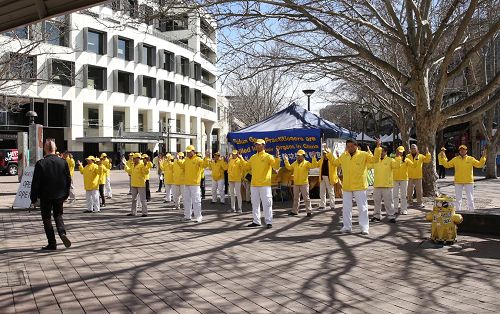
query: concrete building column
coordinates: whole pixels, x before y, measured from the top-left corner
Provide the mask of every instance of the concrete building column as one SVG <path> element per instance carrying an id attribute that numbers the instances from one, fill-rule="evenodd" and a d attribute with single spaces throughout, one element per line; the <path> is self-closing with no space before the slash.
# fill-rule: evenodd
<path id="1" fill-rule="evenodd" d="M 113 105 L 109 103 L 105 104 L 100 104 L 99 107 L 99 119 L 101 122 L 102 127 L 100 127 L 100 131 L 99 134 L 100 136 L 109 137 L 113 136 Z"/>
<path id="2" fill-rule="evenodd" d="M 197 135 L 196 142 L 195 148 L 196 146 L 197 151 L 202 152 L 203 155 L 205 151 L 202 145 L 202 128 L 201 117 L 197 116 L 199 117 L 195 117 L 195 124 L 194 133 Z"/>
<path id="3" fill-rule="evenodd" d="M 191 121 L 190 120 L 190 116 L 186 114 L 187 115 L 184 115 L 183 127 L 183 131 L 186 133 L 191 133 L 190 130 Z M 181 141 L 185 144 L 182 147 L 181 145 L 182 150 L 185 150 L 186 147 L 190 145 L 190 139 L 185 139 Z"/>
<path id="4" fill-rule="evenodd" d="M 207 150 L 212 154 L 211 143 L 211 135 L 213 130 L 214 122 L 210 121 L 204 121 L 205 129 L 205 134 L 207 139 L 205 143 L 204 144 Z"/>
<path id="5" fill-rule="evenodd" d="M 170 123 L 170 133 L 176 133 L 177 128 L 177 124 L 176 122 L 177 116 L 175 112 L 171 112 L 166 114 L 166 119 L 172 119 L 169 121 Z M 177 150 L 177 139 L 170 138 L 170 149 L 168 149 L 172 152 L 176 152 Z M 168 123 L 169 122 L 167 120 L 166 123 Z"/>

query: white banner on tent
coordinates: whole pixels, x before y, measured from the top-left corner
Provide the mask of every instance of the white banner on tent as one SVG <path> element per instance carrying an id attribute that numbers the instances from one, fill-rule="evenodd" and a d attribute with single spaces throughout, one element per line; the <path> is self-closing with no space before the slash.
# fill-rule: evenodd
<path id="1" fill-rule="evenodd" d="M 35 167 L 31 166 L 24 169 L 23 176 L 16 195 L 12 208 L 16 207 L 17 208 L 30 208 L 31 204 L 30 194 L 31 190 L 32 179 L 33 179 L 34 168 Z"/>

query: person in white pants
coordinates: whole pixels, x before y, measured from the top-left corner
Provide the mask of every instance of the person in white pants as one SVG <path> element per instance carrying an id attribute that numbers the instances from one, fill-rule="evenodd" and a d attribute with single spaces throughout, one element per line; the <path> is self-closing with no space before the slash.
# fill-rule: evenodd
<path id="1" fill-rule="evenodd" d="M 408 187 L 408 167 L 414 166 L 411 159 L 406 157 L 404 153 L 406 149 L 402 146 L 399 146 L 396 150 L 396 157 L 401 157 L 401 164 L 399 168 L 393 170 L 393 201 L 395 212 L 400 214 L 407 215 L 408 213 L 407 191 Z M 400 210 L 397 209 L 400 208 Z"/>
<path id="2" fill-rule="evenodd" d="M 328 159 L 328 154 L 332 152 L 330 149 L 325 147 L 322 152 L 322 156 L 318 163 L 320 172 L 319 178 L 320 184 L 320 199 L 319 210 L 324 210 L 326 207 L 326 203 L 327 193 L 330 201 L 330 208 L 333 209 L 335 208 L 335 197 L 334 186 L 339 180 L 337 172 L 337 167 L 333 164 L 333 160 Z"/>
<path id="3" fill-rule="evenodd" d="M 261 226 L 261 220 L 260 205 L 262 202 L 265 218 L 265 222 L 268 229 L 272 228 L 272 220 L 273 216 L 272 211 L 272 200 L 271 177 L 272 168 L 278 169 L 280 165 L 279 150 L 276 148 L 276 158 L 265 152 L 265 142 L 262 138 L 255 141 L 255 148 L 257 152 L 252 156 L 245 166 L 246 169 L 251 170 L 252 174 L 251 187 L 251 196 L 253 216 L 253 222 L 246 227 L 256 227 Z"/>
<path id="4" fill-rule="evenodd" d="M 233 150 L 228 165 L 228 172 L 229 190 L 231 201 L 231 212 L 242 212 L 242 201 L 241 188 L 243 176 L 243 170 L 246 162 L 237 150 Z M 236 209 L 236 200 L 238 205 L 237 210 Z"/>
<path id="5" fill-rule="evenodd" d="M 474 185 L 473 168 L 483 168 L 486 162 L 486 149 L 484 150 L 480 160 L 478 161 L 473 157 L 467 155 L 467 145 L 459 145 L 459 155 L 448 161 L 445 152 L 441 151 L 439 158 L 439 163 L 446 168 L 454 168 L 455 170 L 454 180 L 455 184 L 456 208 L 457 211 L 462 210 L 462 195 L 464 189 L 465 191 L 467 200 L 468 210 L 474 210 L 475 208 L 473 192 L 474 192 Z"/>
<path id="6" fill-rule="evenodd" d="M 137 208 L 137 196 L 139 195 L 140 200 L 142 205 L 142 217 L 147 217 L 148 213 L 146 195 L 146 178 L 149 174 L 152 167 L 152 163 L 148 162 L 145 163 L 141 162 L 142 154 L 140 153 L 135 153 L 133 156 L 133 161 L 131 166 L 128 165 L 125 159 L 122 160 L 125 170 L 131 177 L 131 190 L 132 198 L 131 213 L 127 214 L 129 216 L 136 216 Z"/>
<path id="7" fill-rule="evenodd" d="M 169 204 L 172 200 L 173 182 L 174 184 L 173 167 L 174 159 L 172 155 L 168 152 L 165 157 L 161 162 L 160 165 L 163 175 L 164 179 L 165 191 L 165 197 L 164 202 Z"/>
<path id="8" fill-rule="evenodd" d="M 387 147 L 382 146 L 381 157 L 372 164 L 374 171 L 374 189 L 373 193 L 374 205 L 374 212 L 371 222 L 381 222 L 381 214 L 382 202 L 383 200 L 389 222 L 396 223 L 396 217 L 393 202 L 393 197 L 392 190 L 394 186 L 393 183 L 393 170 L 400 168 L 401 162 L 401 157 L 396 157 L 396 159 L 387 156 Z"/>
<path id="9" fill-rule="evenodd" d="M 226 161 L 222 158 L 219 152 L 214 153 L 214 160 L 211 160 L 209 166 L 212 172 L 212 187 L 211 191 L 212 195 L 212 203 L 216 203 L 218 197 L 221 204 L 225 204 L 225 186 L 224 173 L 228 168 Z"/>
<path id="10" fill-rule="evenodd" d="M 173 168 L 173 181 L 172 190 L 173 202 L 176 210 L 181 210 L 181 198 L 184 194 L 184 177 L 185 179 L 184 170 L 184 165 L 183 165 L 185 161 L 183 152 L 177 153 L 177 159 L 173 163 L 172 170 Z"/>
<path id="11" fill-rule="evenodd" d="M 102 164 L 106 169 L 107 174 L 104 189 L 104 194 L 106 198 L 111 199 L 112 197 L 112 192 L 110 178 L 112 166 L 112 162 L 110 158 L 108 157 L 106 153 L 102 153 L 100 157 Z"/>
<path id="12" fill-rule="evenodd" d="M 87 210 L 84 212 L 100 212 L 99 191 L 98 192 L 99 184 L 99 167 L 95 163 L 99 158 L 91 156 L 86 158 L 87 164 L 84 168 L 81 162 L 82 161 L 78 161 L 80 173 L 83 175 L 84 181 L 84 186 L 86 193 Z"/>
<path id="13" fill-rule="evenodd" d="M 328 158 L 332 158 L 335 166 L 342 166 L 343 176 L 343 226 L 340 232 L 347 233 L 352 233 L 352 200 L 354 195 L 358 209 L 359 215 L 359 224 L 361 228 L 361 233 L 365 235 L 369 235 L 369 227 L 368 208 L 366 191 L 368 187 L 367 174 L 367 168 L 369 163 L 373 163 L 375 160 L 380 158 L 381 150 L 380 146 L 381 142 L 377 138 L 377 147 L 374 157 L 370 152 L 366 152 L 359 150 L 357 142 L 353 139 L 346 140 L 346 152 L 336 159 L 331 152 Z"/>
<path id="14" fill-rule="evenodd" d="M 201 204 L 201 192 L 200 183 L 202 170 L 209 166 L 209 160 L 207 156 L 203 159 L 196 155 L 194 146 L 190 145 L 186 148 L 187 157 L 185 161 L 182 165 L 184 172 L 184 196 L 183 194 L 184 202 L 184 221 L 190 221 L 193 214 L 196 222 L 201 223 L 203 218 Z"/>

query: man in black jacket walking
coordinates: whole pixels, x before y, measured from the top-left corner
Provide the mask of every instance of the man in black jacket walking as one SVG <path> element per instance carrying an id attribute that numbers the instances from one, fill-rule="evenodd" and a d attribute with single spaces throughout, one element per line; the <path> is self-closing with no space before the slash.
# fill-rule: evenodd
<path id="1" fill-rule="evenodd" d="M 69 168 L 66 161 L 55 154 L 57 148 L 54 139 L 47 139 L 44 146 L 45 156 L 36 163 L 31 188 L 30 199 L 33 204 L 40 200 L 41 213 L 45 232 L 48 240 L 48 245 L 42 248 L 42 250 L 55 250 L 57 245 L 51 219 L 51 213 L 52 211 L 58 233 L 65 247 L 70 247 L 72 242 L 67 238 L 63 218 L 63 203 L 68 197 L 71 184 L 71 178 Z"/>

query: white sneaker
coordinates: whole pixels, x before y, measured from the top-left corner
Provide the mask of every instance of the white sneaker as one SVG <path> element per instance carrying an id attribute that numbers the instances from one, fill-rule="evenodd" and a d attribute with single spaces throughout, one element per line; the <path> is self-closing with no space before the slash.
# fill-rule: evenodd
<path id="1" fill-rule="evenodd" d="M 343 233 L 351 233 L 352 231 L 353 230 L 344 227 L 339 230 Z"/>
<path id="2" fill-rule="evenodd" d="M 364 230 L 360 233 L 363 235 L 368 235 L 369 233 L 369 231 L 368 230 Z"/>
<path id="3" fill-rule="evenodd" d="M 202 221 L 202 217 L 198 217 L 196 220 L 197 223 L 201 223 Z"/>
<path id="4" fill-rule="evenodd" d="M 241 213 L 243 212 L 242 209 L 240 209 L 236 212 Z"/>
<path id="5" fill-rule="evenodd" d="M 403 215 L 407 215 L 408 213 L 407 209 L 406 211 L 405 209 L 402 213 Z"/>

